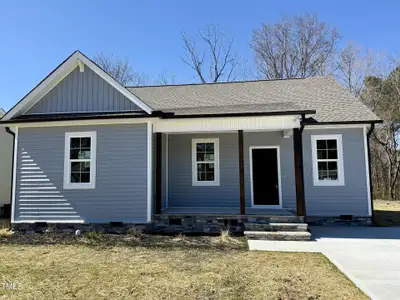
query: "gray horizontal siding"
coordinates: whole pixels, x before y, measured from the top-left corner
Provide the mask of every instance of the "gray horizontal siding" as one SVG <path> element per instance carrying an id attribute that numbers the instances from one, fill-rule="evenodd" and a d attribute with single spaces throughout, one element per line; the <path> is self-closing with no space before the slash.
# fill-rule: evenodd
<path id="1" fill-rule="evenodd" d="M 45 113 L 66 113 L 85 112 L 130 111 L 142 110 L 132 102 L 94 72 L 90 68 L 86 67 L 83 72 L 80 72 L 78 66 L 27 112 L 26 114 Z"/>
<path id="2" fill-rule="evenodd" d="M 238 137 L 237 133 L 221 133 L 219 134 L 189 134 L 169 135 L 169 150 L 168 203 L 168 207 L 239 207 L 239 178 L 238 155 Z M 246 206 L 251 207 L 250 163 L 249 150 L 249 146 L 270 146 L 279 145 L 281 149 L 281 170 L 282 192 L 283 207 L 290 209 L 295 209 L 294 171 L 293 164 L 293 143 L 292 139 L 284 139 L 281 132 L 271 132 L 249 133 L 245 132 L 244 137 L 245 181 L 245 192 Z M 192 138 L 219 138 L 220 152 L 220 186 L 192 186 Z"/>
<path id="3" fill-rule="evenodd" d="M 366 173 L 364 143 L 363 129 L 359 128 L 352 129 L 330 130 L 304 130 L 303 135 L 303 149 L 305 190 L 306 200 L 307 214 L 311 216 L 335 216 L 349 214 L 359 216 L 368 216 L 368 191 L 366 181 Z M 311 143 L 311 135 L 320 135 L 323 134 L 342 134 L 345 186 L 313 186 L 312 164 Z"/>
<path id="4" fill-rule="evenodd" d="M 143 223 L 147 221 L 147 128 L 145 123 L 138 125 L 118 125 L 30 128 L 20 128 L 18 140 L 17 183 L 15 221 L 31 220 L 83 220 L 87 222 L 106 222 L 117 221 Z M 65 132 L 73 131 L 97 131 L 97 162 L 96 189 L 73 189 L 63 190 L 64 162 L 64 148 Z M 32 185 L 28 186 L 30 193 L 33 197 L 26 197 L 26 189 L 22 167 L 26 168 L 28 164 L 35 164 L 47 179 L 52 192 L 44 194 L 42 189 L 37 189 L 42 182 L 38 180 L 43 178 L 33 178 Z"/>
<path id="5" fill-rule="evenodd" d="M 305 194 L 308 216 L 335 216 L 349 214 L 360 216 L 368 216 L 368 208 L 366 178 L 365 173 L 366 171 L 362 129 L 344 129 L 340 130 L 304 130 L 303 135 Z M 239 207 L 239 182 L 237 133 L 222 133 L 218 134 L 190 134 L 168 135 L 168 142 L 169 146 L 168 153 L 168 207 Z M 251 206 L 250 156 L 249 150 L 250 146 L 280 146 L 282 201 L 283 208 L 296 211 L 296 199 L 294 165 L 293 144 L 293 138 L 283 138 L 282 132 L 244 132 L 245 198 L 247 207 Z M 311 134 L 342 134 L 343 140 L 343 147 L 345 186 L 323 187 L 313 185 L 311 147 Z M 191 143 L 193 138 L 219 138 L 220 148 L 220 186 L 192 186 L 192 176 Z"/>
<path id="6" fill-rule="evenodd" d="M 239 181 L 238 158 L 237 134 L 229 133 L 222 133 L 220 134 L 190 134 L 168 135 L 169 153 L 168 151 L 169 161 L 169 171 L 168 178 L 169 186 L 168 207 L 238 207 L 239 203 Z M 192 138 L 219 138 L 220 152 L 220 186 L 192 186 Z"/>

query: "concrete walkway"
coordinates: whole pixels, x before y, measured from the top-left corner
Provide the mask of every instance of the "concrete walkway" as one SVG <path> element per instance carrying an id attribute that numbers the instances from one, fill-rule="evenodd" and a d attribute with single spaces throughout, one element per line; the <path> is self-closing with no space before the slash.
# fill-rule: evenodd
<path id="1" fill-rule="evenodd" d="M 400 227 L 385 228 L 371 227 L 311 227 L 313 241 L 309 242 L 292 242 L 270 241 L 261 241 L 249 240 L 249 250 L 279 251 L 302 252 L 321 252 L 326 256 L 351 280 L 372 299 L 400 299 Z"/>

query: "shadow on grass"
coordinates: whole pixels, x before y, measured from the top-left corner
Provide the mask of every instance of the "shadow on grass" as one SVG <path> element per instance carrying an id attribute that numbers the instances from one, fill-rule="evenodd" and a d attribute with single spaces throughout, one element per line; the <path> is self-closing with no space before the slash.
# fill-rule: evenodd
<path id="1" fill-rule="evenodd" d="M 379 210 L 378 210 L 374 210 L 374 220 L 377 226 L 400 226 L 400 211 Z"/>
<path id="2" fill-rule="evenodd" d="M 223 240 L 218 236 L 188 236 L 180 235 L 172 236 L 143 234 L 139 236 L 135 235 L 123 234 L 119 235 L 115 234 L 103 234 L 99 233 L 91 235 L 76 236 L 72 234 L 57 233 L 27 234 L 15 233 L 8 237 L 0 237 L 0 246 L 5 245 L 81 245 L 99 248 L 119 247 L 146 248 L 172 248 L 189 249 L 220 250 L 248 250 L 246 237 L 232 237 L 228 240 Z"/>

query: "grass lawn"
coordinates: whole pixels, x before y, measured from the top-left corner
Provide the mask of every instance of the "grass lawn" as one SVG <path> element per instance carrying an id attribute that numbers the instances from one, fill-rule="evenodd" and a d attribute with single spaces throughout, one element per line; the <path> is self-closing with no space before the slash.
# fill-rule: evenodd
<path id="1" fill-rule="evenodd" d="M 392 201 L 378 200 L 374 200 L 374 209 L 375 221 L 377 225 L 384 226 L 400 226 L 400 201 Z"/>
<path id="2" fill-rule="evenodd" d="M 108 237 L 77 238 L 71 243 L 59 238 L 50 238 L 47 245 L 43 245 L 43 236 L 25 237 L 20 241 L 4 235 L 0 240 L 1 263 L 0 268 L 1 279 L 18 284 L 19 290 L 2 290 L 0 284 L 0 299 L 174 299 L 306 299 L 310 300 L 323 299 L 369 299 L 359 290 L 321 254 L 306 253 L 250 252 L 245 249 L 245 239 L 223 241 L 218 237 L 172 237 L 148 236 L 134 237 L 124 236 L 115 238 L 110 242 Z M 27 239 L 34 239 L 33 243 L 42 243 L 42 245 L 26 245 Z"/>

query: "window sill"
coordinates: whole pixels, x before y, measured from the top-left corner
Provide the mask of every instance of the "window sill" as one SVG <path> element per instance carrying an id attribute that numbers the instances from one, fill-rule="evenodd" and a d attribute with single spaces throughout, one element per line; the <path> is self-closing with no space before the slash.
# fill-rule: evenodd
<path id="1" fill-rule="evenodd" d="M 218 182 L 192 182 L 192 186 L 220 186 L 220 183 Z"/>
<path id="2" fill-rule="evenodd" d="M 345 186 L 344 182 L 338 181 L 332 181 L 326 180 L 328 181 L 314 181 L 314 186 Z"/>
<path id="3" fill-rule="evenodd" d="M 95 184 L 93 183 L 89 183 L 91 184 L 64 184 L 63 189 L 95 189 Z"/>

